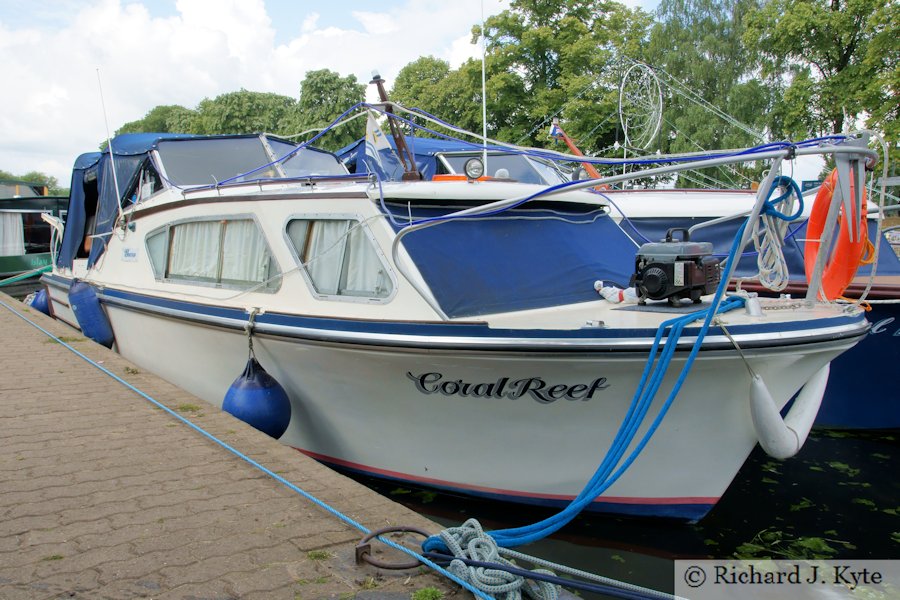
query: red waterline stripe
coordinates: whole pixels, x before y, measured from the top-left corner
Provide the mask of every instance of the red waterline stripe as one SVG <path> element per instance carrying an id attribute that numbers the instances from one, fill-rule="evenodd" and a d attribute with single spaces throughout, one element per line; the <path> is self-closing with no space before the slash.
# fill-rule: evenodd
<path id="1" fill-rule="evenodd" d="M 368 473 L 376 474 L 391 478 L 452 488 L 469 490 L 498 495 L 554 500 L 571 501 L 575 496 L 569 495 L 541 494 L 470 485 L 430 478 L 416 476 L 377 468 L 332 457 L 294 447 L 298 451 L 316 460 Z M 688 505 L 692 504 L 707 505 L 714 505 L 719 501 L 720 497 L 679 497 L 661 498 L 603 496 L 593 502 L 641 505 Z"/>

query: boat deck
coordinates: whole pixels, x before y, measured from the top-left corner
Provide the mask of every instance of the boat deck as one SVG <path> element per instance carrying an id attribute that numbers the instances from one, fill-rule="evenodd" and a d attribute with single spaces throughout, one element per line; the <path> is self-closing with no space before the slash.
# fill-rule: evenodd
<path id="1" fill-rule="evenodd" d="M 356 565 L 354 547 L 364 535 L 135 393 L 0 305 L 0 364 L 4 370 L 0 384 L 0 587 L 1 598 L 111 597 L 201 598 L 409 598 L 412 592 L 431 585 L 447 593 L 458 586 L 426 570 L 388 571 Z M 437 533 L 441 527 L 386 498 L 326 468 L 157 377 L 141 371 L 116 354 L 84 338 L 80 334 L 0 293 L 1 301 L 166 406 L 300 488 L 373 530 L 394 524 L 413 525 Z M 374 542 L 373 552 L 386 548 L 380 559 L 410 558 Z"/>

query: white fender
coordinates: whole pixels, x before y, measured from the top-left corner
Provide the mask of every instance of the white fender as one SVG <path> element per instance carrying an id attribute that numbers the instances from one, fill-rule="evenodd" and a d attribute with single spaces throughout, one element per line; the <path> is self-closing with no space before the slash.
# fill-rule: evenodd
<path id="1" fill-rule="evenodd" d="M 773 458 L 784 459 L 794 456 L 804 444 L 819 410 L 830 371 L 830 362 L 808 380 L 799 393 L 786 417 L 782 418 L 779 410 L 764 382 L 758 375 L 753 375 L 751 384 L 750 397 L 751 415 L 760 446 Z"/>

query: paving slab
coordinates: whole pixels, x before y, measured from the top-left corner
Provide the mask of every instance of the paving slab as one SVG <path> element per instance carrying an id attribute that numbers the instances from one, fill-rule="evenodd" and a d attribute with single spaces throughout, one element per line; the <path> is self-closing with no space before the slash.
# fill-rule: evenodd
<path id="1" fill-rule="evenodd" d="M 165 412 L 42 333 L 4 307 L 0 308 L 0 599 L 104 598 L 205 599 L 341 599 L 398 600 L 426 587 L 438 588 L 447 598 L 472 596 L 451 582 L 423 567 L 412 571 L 389 571 L 356 564 L 354 548 L 363 534 Z M 316 462 L 135 365 L 62 324 L 1 293 L 0 300 L 156 400 L 305 491 L 324 500 L 370 530 L 396 525 L 411 525 L 436 534 L 440 526 Z M 386 547 L 381 557 L 409 558 Z M 406 542 L 415 549 L 420 538 Z"/>

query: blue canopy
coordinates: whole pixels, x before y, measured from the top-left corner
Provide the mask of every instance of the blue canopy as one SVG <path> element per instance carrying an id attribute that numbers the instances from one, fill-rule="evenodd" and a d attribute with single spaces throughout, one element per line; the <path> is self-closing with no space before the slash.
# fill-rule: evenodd
<path id="1" fill-rule="evenodd" d="M 454 220 L 410 233 L 402 241 L 444 312 L 451 317 L 465 317 L 597 300 L 599 296 L 593 285 L 597 279 L 626 288 L 634 268 L 636 247 L 604 210 L 597 207 L 588 207 L 584 210 L 514 209 L 494 217 Z M 426 218 L 446 213 L 448 209 L 412 207 L 413 219 Z M 408 205 L 387 207 L 399 221 L 408 217 Z"/>
<path id="2" fill-rule="evenodd" d="M 66 223 L 59 253 L 56 260 L 58 266 L 71 268 L 80 246 L 84 238 L 86 221 L 85 192 L 85 173 L 96 166 L 102 155 L 98 152 L 81 154 L 75 161 L 70 187 L 70 193 Z"/>
<path id="3" fill-rule="evenodd" d="M 70 195 L 66 226 L 57 261 L 58 266 L 71 268 L 87 235 L 94 234 L 87 266 L 92 266 L 105 250 L 108 238 L 118 215 L 120 203 L 126 203 L 125 193 L 132 187 L 151 150 L 157 147 L 160 141 L 200 137 L 187 134 L 159 133 L 132 133 L 117 136 L 111 140 L 112 160 L 109 149 L 102 152 L 93 152 L 80 155 L 75 161 L 70 188 Z M 88 212 L 93 214 L 93 228 L 88 222 Z M 122 199 L 116 196 L 116 179 Z M 112 170 L 113 162 L 116 171 L 114 180 Z"/>
<path id="4" fill-rule="evenodd" d="M 87 267 L 92 266 L 104 252 L 118 215 L 120 206 L 125 207 L 132 201 L 128 193 L 134 189 L 142 167 L 149 158 L 150 151 L 158 148 L 161 142 L 177 140 L 256 138 L 259 134 L 222 135 L 212 136 L 174 133 L 132 133 L 117 136 L 111 140 L 110 147 L 102 152 L 94 152 L 81 155 L 75 161 L 70 189 L 70 198 L 66 225 L 57 264 L 61 267 L 71 268 L 86 236 L 93 235 Z M 88 222 L 88 214 L 93 215 L 94 222 L 92 226 Z M 115 179 L 113 175 L 113 163 L 115 167 Z"/>

